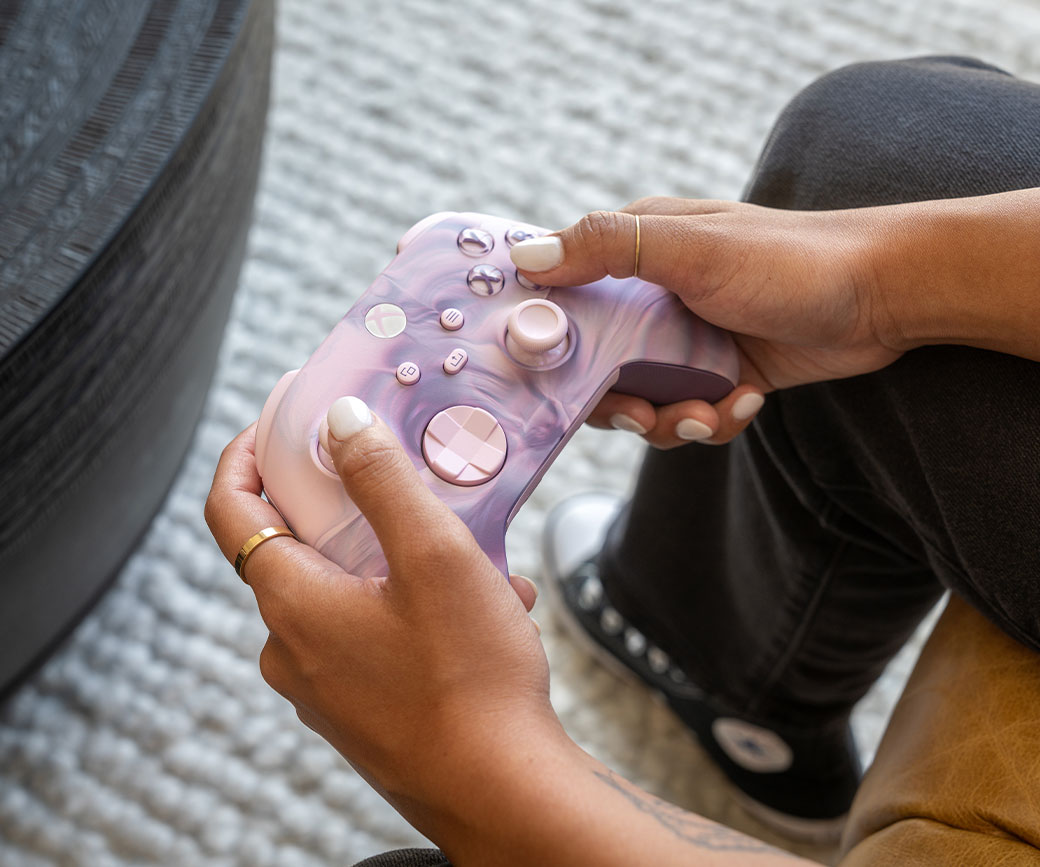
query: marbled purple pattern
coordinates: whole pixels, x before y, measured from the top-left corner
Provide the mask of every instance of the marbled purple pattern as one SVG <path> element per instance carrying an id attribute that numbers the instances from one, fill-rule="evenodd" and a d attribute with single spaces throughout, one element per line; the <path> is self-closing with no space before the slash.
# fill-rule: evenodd
<path id="1" fill-rule="evenodd" d="M 713 402 L 728 393 L 737 379 L 738 361 L 730 336 L 695 317 L 669 292 L 638 280 L 605 280 L 579 287 L 531 291 L 518 285 L 503 235 L 515 225 L 543 235 L 545 230 L 513 221 L 473 213 L 449 214 L 418 232 L 339 323 L 295 377 L 285 379 L 266 402 L 257 436 L 257 461 L 267 495 L 299 537 L 354 574 L 369 576 L 387 573 L 386 561 L 366 521 L 346 496 L 338 480 L 317 459 L 317 429 L 330 404 L 343 395 L 360 396 L 397 434 L 425 483 L 464 520 L 495 565 L 507 575 L 504 541 L 506 526 L 567 440 L 628 363 L 625 389 L 655 399 L 655 388 L 665 383 L 667 399 L 699 397 Z M 507 457 L 502 471 L 486 484 L 465 488 L 442 481 L 425 465 L 421 445 L 424 429 L 437 412 L 459 403 L 482 407 L 496 417 L 507 434 Z M 532 297 L 549 297 L 568 313 L 573 349 L 559 365 L 547 370 L 529 370 L 514 363 L 503 348 L 507 316 L 514 306 Z M 465 279 L 475 260 L 459 251 L 456 241 L 461 229 L 473 226 L 484 228 L 495 237 L 494 251 L 479 260 L 498 266 L 506 276 L 506 287 L 498 295 L 480 297 L 469 290 Z M 381 302 L 395 302 L 407 312 L 408 326 L 397 338 L 378 339 L 365 330 L 364 317 L 370 308 Z M 462 372 L 450 377 L 440 369 L 445 357 L 458 346 L 470 353 Z M 418 363 L 423 373 L 417 385 L 403 386 L 395 378 L 396 367 L 404 360 Z M 465 325 L 456 332 L 445 331 L 438 322 L 441 310 L 454 306 L 465 313 Z"/>

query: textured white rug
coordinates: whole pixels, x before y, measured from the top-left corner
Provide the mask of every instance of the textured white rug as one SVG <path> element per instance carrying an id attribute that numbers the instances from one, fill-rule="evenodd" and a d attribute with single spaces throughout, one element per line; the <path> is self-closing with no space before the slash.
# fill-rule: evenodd
<path id="1" fill-rule="evenodd" d="M 1040 80 L 1040 8 L 1026 0 L 826 0 L 534 0 L 526 3 L 424 0 L 284 0 L 280 13 L 275 88 L 255 229 L 214 389 L 189 457 L 158 519 L 111 592 L 43 671 L 0 712 L 0 865 L 146 865 L 348 865 L 379 850 L 422 842 L 260 679 L 255 661 L 265 636 L 251 596 L 213 545 L 202 519 L 202 504 L 222 445 L 253 420 L 280 373 L 299 364 L 390 258 L 398 238 L 416 219 L 438 210 L 473 209 L 561 227 L 590 209 L 615 207 L 645 194 L 736 198 L 771 123 L 785 101 L 817 75 L 851 61 L 926 53 L 970 53 Z M 716 774 L 681 727 L 641 689 L 621 685 L 570 646 L 547 614 L 537 610 L 553 669 L 553 699 L 569 731 L 590 751 L 663 796 L 756 833 L 755 824 L 728 801 Z M 629 435 L 584 431 L 576 437 L 515 521 L 509 537 L 511 567 L 538 579 L 538 532 L 547 509 L 571 492 L 593 487 L 627 488 L 640 455 L 638 441 Z M 904 654 L 860 708 L 855 722 L 868 758 L 912 660 Z"/>

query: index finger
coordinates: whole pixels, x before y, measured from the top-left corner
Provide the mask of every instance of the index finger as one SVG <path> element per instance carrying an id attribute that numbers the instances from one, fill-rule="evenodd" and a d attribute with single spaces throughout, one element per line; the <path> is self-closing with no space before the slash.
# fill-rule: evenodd
<path id="1" fill-rule="evenodd" d="M 285 526 L 285 521 L 275 508 L 261 497 L 263 486 L 255 463 L 255 446 L 256 422 L 240 434 L 223 450 L 205 507 L 205 519 L 224 556 L 233 564 L 245 542 L 265 528 Z M 265 590 L 276 572 L 281 582 L 301 568 L 314 567 L 327 568 L 332 564 L 317 552 L 292 537 L 281 536 L 267 540 L 254 549 L 243 569 L 243 578 L 258 595 Z"/>

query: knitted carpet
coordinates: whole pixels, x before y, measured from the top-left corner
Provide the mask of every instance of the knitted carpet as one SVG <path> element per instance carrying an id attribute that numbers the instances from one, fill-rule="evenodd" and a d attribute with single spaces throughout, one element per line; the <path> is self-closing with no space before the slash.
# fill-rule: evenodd
<path id="1" fill-rule="evenodd" d="M 438 210 L 480 210 L 558 228 L 595 208 L 612 208 L 646 194 L 736 198 L 778 109 L 812 78 L 847 62 L 931 53 L 976 55 L 1025 77 L 1040 78 L 1040 7 L 1026 0 L 920 0 L 640 0 L 532 0 L 526 3 L 419 0 L 285 0 L 280 11 L 274 97 L 250 250 L 209 405 L 183 469 L 159 516 L 109 594 L 39 674 L 0 711 L 0 865 L 238 865 L 290 867 L 348 865 L 379 850 L 424 843 L 260 678 L 256 660 L 266 635 L 251 595 L 212 543 L 201 514 L 213 470 L 223 445 L 253 420 L 280 373 L 299 365 L 392 256 L 397 239 L 415 220 Z M 622 684 L 569 644 L 551 617 L 535 608 L 552 668 L 554 703 L 569 732 L 589 751 L 659 795 L 777 842 L 740 811 L 692 739 L 642 688 Z M 511 568 L 539 579 L 538 538 L 546 511 L 568 494 L 588 488 L 628 488 L 642 448 L 632 435 L 583 430 L 576 436 L 512 524 L 508 539 Z M 869 760 L 916 651 L 911 645 L 857 710 L 856 729 Z"/>

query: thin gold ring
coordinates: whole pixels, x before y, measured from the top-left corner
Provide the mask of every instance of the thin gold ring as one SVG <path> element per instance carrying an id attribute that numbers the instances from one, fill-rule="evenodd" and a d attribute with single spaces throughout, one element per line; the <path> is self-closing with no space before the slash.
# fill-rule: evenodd
<path id="1" fill-rule="evenodd" d="M 640 222 L 640 218 L 638 214 L 635 217 L 635 251 L 634 274 L 635 278 L 639 276 L 640 250 L 641 239 Z"/>
<path id="2" fill-rule="evenodd" d="M 281 536 L 289 536 L 295 538 L 294 533 L 285 526 L 265 528 L 252 536 L 243 544 L 236 558 L 234 566 L 237 574 L 245 583 L 243 571 L 248 559 L 258 546 L 267 540 Z"/>

